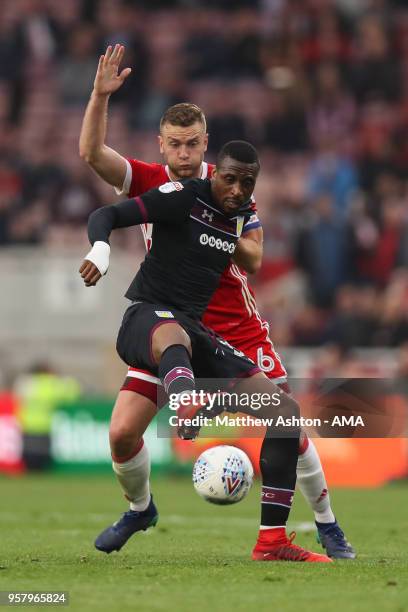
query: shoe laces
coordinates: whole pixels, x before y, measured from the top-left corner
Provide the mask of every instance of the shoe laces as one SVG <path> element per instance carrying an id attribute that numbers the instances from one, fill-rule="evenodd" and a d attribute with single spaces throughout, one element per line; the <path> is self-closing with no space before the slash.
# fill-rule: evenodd
<path id="1" fill-rule="evenodd" d="M 131 519 L 136 518 L 136 516 L 140 515 L 140 511 L 130 510 L 129 510 L 124 513 L 122 518 L 127 518 Z"/>
<path id="2" fill-rule="evenodd" d="M 344 544 L 344 543 L 348 544 L 346 541 L 344 532 L 343 532 L 339 526 L 339 525 L 335 524 L 329 529 L 327 530 L 322 534 L 328 536 L 335 541 L 335 542 Z"/>
<path id="3" fill-rule="evenodd" d="M 113 526 L 115 528 L 119 528 L 128 523 L 128 522 L 137 517 L 134 515 L 139 515 L 140 513 L 141 512 L 131 510 L 127 510 L 129 511 L 124 512 L 119 520 L 114 523 Z"/>
<path id="4" fill-rule="evenodd" d="M 277 547 L 277 555 L 281 553 L 288 559 L 295 561 L 302 561 L 306 560 L 309 556 L 309 552 L 297 545 L 292 543 L 296 536 L 296 532 L 292 531 L 287 538 L 287 542 Z"/>

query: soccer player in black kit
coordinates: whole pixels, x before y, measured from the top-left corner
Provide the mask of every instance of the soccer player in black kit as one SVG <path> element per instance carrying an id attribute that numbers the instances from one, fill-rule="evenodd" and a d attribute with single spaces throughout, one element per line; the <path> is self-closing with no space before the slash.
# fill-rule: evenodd
<path id="1" fill-rule="evenodd" d="M 101 208 L 91 214 L 88 226 L 89 239 L 93 247 L 81 266 L 80 272 L 86 286 L 94 286 L 109 267 L 109 237 L 112 229 L 153 222 L 153 244 L 126 294 L 132 303 L 125 313 L 117 341 L 117 349 L 120 356 L 128 365 L 146 369 L 159 377 L 168 396 L 194 391 L 196 377 L 229 379 L 236 393 L 250 393 L 280 394 L 279 408 L 269 405 L 260 409 L 242 408 L 243 412 L 260 418 L 277 416 L 277 411 L 286 416 L 300 416 L 297 403 L 264 375 L 255 364 L 204 326 L 200 320 L 237 245 L 246 218 L 251 214 L 250 202 L 260 167 L 257 152 L 251 144 L 241 141 L 231 141 L 222 148 L 217 159 L 216 169 L 212 178 L 167 183 L 140 196 L 114 205 Z M 273 437 L 272 431 L 268 429 L 261 449 L 260 468 L 262 480 L 261 523 L 257 542 L 251 554 L 254 560 L 275 561 L 332 562 L 329 557 L 308 551 L 294 544 L 285 529 L 295 489 L 299 431 L 293 430 L 290 437 Z M 183 419 L 199 413 L 203 407 L 192 404 L 188 412 L 179 413 L 179 433 L 186 434 L 189 430 L 184 427 Z M 110 527 L 106 530 L 105 539 L 118 537 Z M 152 500 L 147 512 L 154 516 L 155 508 Z M 122 535 L 125 542 L 132 534 L 131 528 Z"/>

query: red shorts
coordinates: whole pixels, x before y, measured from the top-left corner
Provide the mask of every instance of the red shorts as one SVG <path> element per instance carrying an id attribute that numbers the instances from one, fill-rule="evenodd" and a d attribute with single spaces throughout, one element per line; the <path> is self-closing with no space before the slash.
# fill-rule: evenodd
<path id="1" fill-rule="evenodd" d="M 263 321 L 262 325 L 257 324 L 253 329 L 251 334 L 246 333 L 244 337 L 236 338 L 226 337 L 225 339 L 251 359 L 275 384 L 284 385 L 287 381 L 287 373 L 278 354 L 274 349 L 273 345 L 269 337 L 269 327 L 267 323 Z M 146 370 L 129 367 L 127 376 L 120 390 L 127 390 L 139 393 L 155 403 L 157 402 L 157 385 L 161 385 L 160 379 Z"/>

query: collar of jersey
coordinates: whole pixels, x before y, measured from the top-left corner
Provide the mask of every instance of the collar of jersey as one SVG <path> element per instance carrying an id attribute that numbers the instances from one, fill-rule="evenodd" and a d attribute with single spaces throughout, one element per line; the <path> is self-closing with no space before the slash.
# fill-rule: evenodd
<path id="1" fill-rule="evenodd" d="M 197 178 L 204 179 L 208 178 L 208 163 L 206 162 L 202 162 L 201 167 L 201 173 L 199 177 Z M 166 163 L 165 167 L 165 171 L 168 177 L 171 182 L 175 182 L 171 179 L 169 169 L 169 167 Z"/>

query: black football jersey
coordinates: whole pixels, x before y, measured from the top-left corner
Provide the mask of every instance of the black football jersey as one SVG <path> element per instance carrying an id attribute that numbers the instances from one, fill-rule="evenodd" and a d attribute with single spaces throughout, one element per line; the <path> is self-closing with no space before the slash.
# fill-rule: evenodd
<path id="1" fill-rule="evenodd" d="M 233 254 L 244 224 L 251 214 L 250 202 L 243 206 L 233 218 L 228 217 L 218 208 L 212 198 L 210 180 L 192 179 L 182 183 L 178 182 L 167 183 L 136 198 L 135 202 L 144 218 L 144 222 L 153 222 L 152 246 L 125 296 L 133 301 L 144 301 L 164 304 L 182 311 L 194 318 L 201 317 L 218 285 L 221 276 Z"/>
<path id="2" fill-rule="evenodd" d="M 97 241 L 109 242 L 109 236 L 113 229 L 146 223 L 153 223 L 153 244 L 125 295 L 132 301 L 143 301 L 172 307 L 194 318 L 201 318 L 232 256 L 246 220 L 250 219 L 252 212 L 251 200 L 246 203 L 231 217 L 223 213 L 212 198 L 210 179 L 192 179 L 184 182 L 170 182 L 139 196 L 112 206 L 100 208 L 90 215 L 88 223 L 88 236 L 92 245 Z"/>

